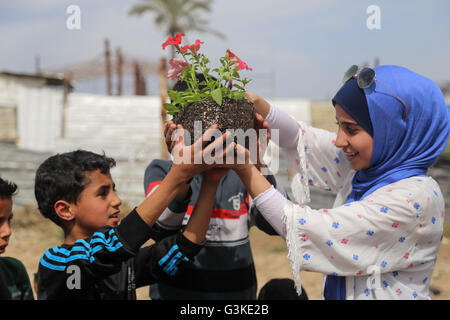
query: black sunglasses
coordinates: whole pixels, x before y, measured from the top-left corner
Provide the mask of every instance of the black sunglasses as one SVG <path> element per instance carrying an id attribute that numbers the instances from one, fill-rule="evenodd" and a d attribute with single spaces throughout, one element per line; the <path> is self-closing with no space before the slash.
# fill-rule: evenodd
<path id="1" fill-rule="evenodd" d="M 396 94 L 389 89 L 376 79 L 376 72 L 372 68 L 366 67 L 361 69 L 356 65 L 352 65 L 345 73 L 342 81 L 344 84 L 352 78 L 356 78 L 357 82 L 359 88 L 364 89 L 369 87 L 376 81 L 392 94 L 402 103 L 403 107 L 402 119 L 405 120 L 407 107 L 405 102 Z"/>

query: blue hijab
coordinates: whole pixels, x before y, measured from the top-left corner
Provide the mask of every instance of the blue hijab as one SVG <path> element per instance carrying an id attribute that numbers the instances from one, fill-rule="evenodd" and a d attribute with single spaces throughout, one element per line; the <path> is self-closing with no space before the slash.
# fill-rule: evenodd
<path id="1" fill-rule="evenodd" d="M 414 176 L 426 176 L 428 170 L 435 162 L 440 154 L 444 151 L 449 139 L 450 129 L 450 121 L 444 97 L 439 87 L 431 80 L 403 67 L 397 66 L 380 66 L 375 69 L 377 80 L 368 88 L 363 90 L 373 131 L 373 151 L 370 168 L 357 171 L 352 181 L 352 191 L 347 199 L 347 203 L 364 199 L 367 195 L 384 186 Z M 344 110 L 351 115 L 362 111 L 355 103 L 346 103 L 343 101 L 357 101 L 361 98 L 342 99 L 351 92 L 356 96 L 361 94 L 355 90 L 361 90 L 356 85 L 356 81 L 348 81 L 337 93 L 333 101 L 339 103 Z M 325 299 L 345 299 L 345 277 L 327 276 L 325 288 Z M 406 104 L 406 119 L 402 120 L 403 105 L 392 92 L 399 96 Z M 354 91 L 348 86 L 355 86 Z"/>

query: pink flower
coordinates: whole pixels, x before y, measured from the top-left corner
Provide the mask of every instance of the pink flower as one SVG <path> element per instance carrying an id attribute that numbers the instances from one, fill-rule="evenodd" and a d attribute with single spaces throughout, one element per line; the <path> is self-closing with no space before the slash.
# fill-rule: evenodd
<path id="1" fill-rule="evenodd" d="M 189 50 L 191 50 L 192 53 L 196 54 L 199 49 L 201 44 L 203 44 L 205 43 L 199 40 L 195 40 L 197 41 L 195 43 L 191 45 L 187 45 L 180 48 L 180 51 L 183 53 L 185 53 Z"/>
<path id="2" fill-rule="evenodd" d="M 228 57 L 232 59 L 230 60 L 233 61 L 238 64 L 237 65 L 236 68 L 239 70 L 248 69 L 246 70 L 252 71 L 253 69 L 248 67 L 248 65 L 244 62 L 242 60 L 229 50 L 227 50 Z"/>
<path id="3" fill-rule="evenodd" d="M 181 80 L 181 75 L 183 71 L 184 68 L 188 66 L 188 64 L 185 60 L 178 58 L 174 58 L 170 60 L 169 63 L 172 67 L 168 72 L 168 78 L 172 80 L 179 79 L 177 80 Z"/>

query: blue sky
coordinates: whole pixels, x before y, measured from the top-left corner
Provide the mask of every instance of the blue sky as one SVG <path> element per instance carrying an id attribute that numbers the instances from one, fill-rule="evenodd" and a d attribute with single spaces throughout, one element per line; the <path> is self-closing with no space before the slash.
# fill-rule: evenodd
<path id="1" fill-rule="evenodd" d="M 407 67 L 440 83 L 450 81 L 450 1 L 446 0 L 382 0 L 322 0 L 312 1 L 290 0 L 215 0 L 212 13 L 208 16 L 201 15 L 210 21 L 210 26 L 224 33 L 227 38 L 222 40 L 210 34 L 189 33 L 188 37 L 191 42 L 199 39 L 205 42 L 201 50 L 210 58 L 212 67 L 218 65 L 218 60 L 228 47 L 244 60 L 254 71 L 245 73 L 246 77 L 253 79 L 248 89 L 264 96 L 311 98 L 331 98 L 338 88 L 342 75 L 351 64 L 374 63 L 377 56 L 382 64 L 395 64 Z M 166 38 L 164 31 L 154 26 L 152 13 L 137 17 L 128 17 L 128 9 L 139 0 L 14 0 L 0 3 L 0 36 L 3 41 L 0 53 L 0 70 L 23 72 L 34 72 L 35 54 L 41 55 L 41 69 L 53 69 L 90 59 L 103 53 L 103 38 L 109 38 L 113 49 L 118 46 L 131 55 L 157 61 L 161 57 L 170 53 L 161 49 L 161 44 Z M 77 4 L 81 10 L 81 30 L 68 30 L 66 26 L 67 6 Z M 371 4 L 380 7 L 381 30 L 369 30 L 365 24 L 370 15 L 365 11 Z M 150 85 L 150 92 L 156 94 L 154 86 Z"/>

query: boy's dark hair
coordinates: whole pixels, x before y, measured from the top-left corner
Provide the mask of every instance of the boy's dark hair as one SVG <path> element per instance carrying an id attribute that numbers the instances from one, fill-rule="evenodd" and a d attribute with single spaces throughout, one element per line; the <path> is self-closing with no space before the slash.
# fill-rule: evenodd
<path id="1" fill-rule="evenodd" d="M 302 288 L 302 294 L 299 296 L 296 291 L 295 284 L 293 280 L 288 278 L 281 278 L 277 279 L 272 279 L 265 284 L 261 289 L 258 296 L 258 300 L 308 300 L 308 297 L 303 287 Z"/>
<path id="2" fill-rule="evenodd" d="M 14 194 L 16 193 L 17 189 L 17 185 L 14 183 L 10 181 L 5 180 L 0 177 L 0 199 L 11 199 Z"/>
<path id="3" fill-rule="evenodd" d="M 61 222 L 54 209 L 54 204 L 59 200 L 64 200 L 70 203 L 76 204 L 82 191 L 89 182 L 85 173 L 99 170 L 103 174 L 109 174 L 111 169 L 116 164 L 114 159 L 88 151 L 82 150 L 75 151 L 56 155 L 50 157 L 43 162 L 36 171 L 35 184 L 35 195 L 40 212 L 47 218 L 61 226 Z"/>

